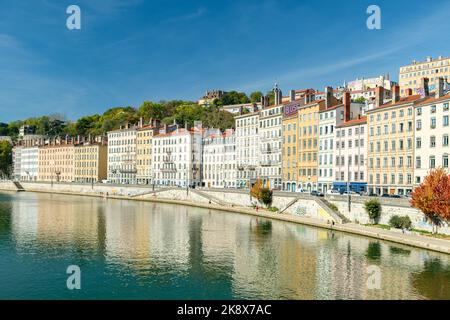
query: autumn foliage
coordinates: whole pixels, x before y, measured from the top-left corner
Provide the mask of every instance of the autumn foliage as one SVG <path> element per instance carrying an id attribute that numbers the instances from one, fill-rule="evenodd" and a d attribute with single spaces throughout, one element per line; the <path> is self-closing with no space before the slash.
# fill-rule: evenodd
<path id="1" fill-rule="evenodd" d="M 435 225 L 440 225 L 442 221 L 450 221 L 450 176 L 442 167 L 431 171 L 420 186 L 414 189 L 412 194 L 411 205 L 421 210 L 428 219 L 430 221 Z"/>

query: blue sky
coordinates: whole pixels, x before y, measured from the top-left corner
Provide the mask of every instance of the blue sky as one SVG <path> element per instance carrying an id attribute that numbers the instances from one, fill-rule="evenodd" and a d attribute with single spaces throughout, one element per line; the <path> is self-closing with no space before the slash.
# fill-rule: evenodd
<path id="1" fill-rule="evenodd" d="M 326 85 L 336 86 L 360 76 L 367 77 L 390 73 L 392 79 L 398 79 L 398 67 L 415 59 L 422 60 L 427 56 L 450 55 L 449 24 L 450 4 L 447 0 L 423 1 L 410 0 L 406 1 L 339 1 L 210 0 L 206 1 L 82 0 L 61 1 L 41 0 L 25 1 L 1 0 L 0 8 L 0 122 L 53 113 L 62 113 L 70 120 L 86 114 L 101 113 L 108 108 L 118 106 L 139 106 L 144 100 L 181 99 L 197 100 L 207 89 L 239 90 L 247 92 L 258 90 L 266 92 L 276 81 L 286 94 L 288 90 L 309 87 L 321 89 Z M 382 30 L 366 29 L 366 8 L 372 4 L 379 5 L 382 11 Z M 81 7 L 82 30 L 67 30 L 66 25 L 66 9 L 72 3 Z"/>

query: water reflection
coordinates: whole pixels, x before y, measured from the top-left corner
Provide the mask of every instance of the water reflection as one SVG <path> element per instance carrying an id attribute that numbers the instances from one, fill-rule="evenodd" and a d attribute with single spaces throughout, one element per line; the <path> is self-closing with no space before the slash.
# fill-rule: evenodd
<path id="1" fill-rule="evenodd" d="M 284 299 L 383 299 L 436 298 L 449 299 L 450 262 L 448 256 L 378 241 L 372 239 L 287 223 L 205 209 L 150 203 L 58 195 L 22 193 L 18 194 L 0 194 L 0 280 L 6 283 L 0 290 L 0 297 L 49 298 L 179 298 L 214 299 L 243 298 Z M 64 280 L 64 266 L 74 261 L 82 266 L 86 290 L 82 290 L 75 296 L 54 283 Z M 367 267 L 377 265 L 381 270 L 381 289 L 369 290 L 366 284 L 368 276 Z M 2 268 L 12 273 L 8 278 Z"/>

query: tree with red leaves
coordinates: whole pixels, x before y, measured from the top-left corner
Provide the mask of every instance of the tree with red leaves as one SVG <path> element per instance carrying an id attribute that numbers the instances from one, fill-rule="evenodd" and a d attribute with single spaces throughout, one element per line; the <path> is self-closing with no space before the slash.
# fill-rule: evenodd
<path id="1" fill-rule="evenodd" d="M 442 168 L 438 168 L 430 171 L 429 175 L 425 179 L 421 185 L 414 189 L 412 195 L 411 204 L 412 206 L 421 210 L 433 226 L 433 233 L 437 233 L 437 228 L 441 225 L 443 221 L 450 221 L 450 175 Z"/>

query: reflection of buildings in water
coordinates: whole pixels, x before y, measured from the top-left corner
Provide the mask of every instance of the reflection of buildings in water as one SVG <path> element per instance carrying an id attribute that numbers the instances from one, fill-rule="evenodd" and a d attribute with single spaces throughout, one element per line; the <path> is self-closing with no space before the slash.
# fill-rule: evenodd
<path id="1" fill-rule="evenodd" d="M 266 223 L 259 219 L 253 218 L 249 226 L 239 226 L 236 235 L 237 250 L 235 261 L 235 269 L 233 283 L 235 294 L 239 297 L 251 296 L 257 298 L 289 298 L 308 299 L 313 298 L 315 283 L 315 277 L 310 275 L 315 273 L 316 258 L 312 249 L 304 245 L 288 230 L 287 224 L 269 221 L 271 232 L 266 232 L 269 227 L 261 228 L 256 223 Z M 275 233 L 278 237 L 271 237 Z"/>
<path id="2" fill-rule="evenodd" d="M 107 260 L 139 269 L 148 269 L 152 266 L 167 266 L 171 267 L 188 264 L 189 246 L 187 225 L 187 218 L 183 211 L 183 207 L 171 205 L 157 205 L 153 203 L 124 201 L 108 199 L 106 207 L 106 252 Z M 168 214 L 173 219 L 166 219 Z"/>
<path id="3" fill-rule="evenodd" d="M 35 240 L 37 233 L 37 227 L 38 209 L 37 205 L 39 205 L 34 201 L 19 200 L 15 201 L 11 201 L 12 208 L 11 218 L 12 222 L 11 227 L 17 246 L 27 246 L 27 244 Z"/>
<path id="4" fill-rule="evenodd" d="M 98 199 L 92 198 L 81 198 L 76 196 L 68 197 L 54 196 L 46 194 L 36 194 L 36 200 L 38 205 L 37 209 L 38 213 L 37 224 L 38 241 L 52 245 L 67 245 L 71 243 L 75 243 L 81 247 L 96 249 L 97 245 L 98 220 L 97 213 L 99 204 Z"/>

